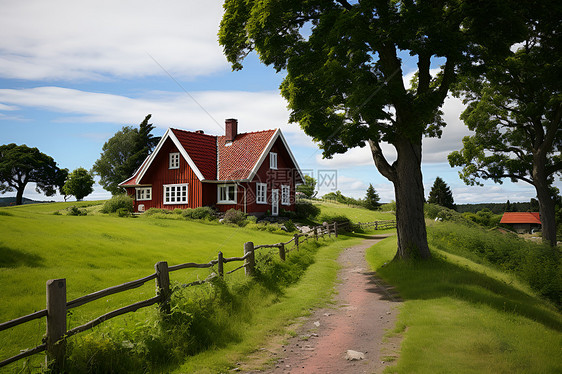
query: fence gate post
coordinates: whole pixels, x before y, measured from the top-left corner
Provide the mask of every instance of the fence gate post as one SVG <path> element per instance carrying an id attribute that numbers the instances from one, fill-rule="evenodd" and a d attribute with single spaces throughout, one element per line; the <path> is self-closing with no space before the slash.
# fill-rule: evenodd
<path id="1" fill-rule="evenodd" d="M 314 237 L 317 242 L 318 240 L 318 230 L 317 226 L 314 226 Z"/>
<path id="2" fill-rule="evenodd" d="M 155 268 L 157 277 L 156 279 L 157 287 L 157 294 L 162 298 L 159 302 L 160 308 L 161 313 L 170 314 L 170 307 L 169 303 L 171 294 L 169 285 L 170 285 L 168 266 L 168 264 L 166 261 L 162 261 L 155 264 Z"/>
<path id="3" fill-rule="evenodd" d="M 224 260 L 223 254 L 220 250 L 218 253 L 218 270 L 219 276 L 221 276 L 222 277 L 224 273 L 224 263 L 223 258 Z"/>
<path id="4" fill-rule="evenodd" d="M 48 280 L 46 284 L 46 302 L 47 316 L 46 320 L 47 340 L 47 347 L 46 364 L 55 372 L 62 372 L 66 350 L 66 342 L 64 339 L 67 329 L 66 322 L 66 279 L 56 279 L 54 280 Z"/>
<path id="5" fill-rule="evenodd" d="M 281 243 L 279 249 L 280 260 L 285 261 L 286 257 L 285 251 L 285 247 L 283 243 Z"/>
<path id="6" fill-rule="evenodd" d="M 244 256 L 245 256 L 249 253 L 250 253 L 247 258 L 246 256 L 245 265 L 245 272 L 246 276 L 252 276 L 254 273 L 255 262 L 254 243 L 252 242 L 246 242 L 244 245 Z"/>
<path id="7" fill-rule="evenodd" d="M 338 235 L 338 223 L 336 222 L 334 222 L 334 228 L 335 236 L 337 239 Z"/>

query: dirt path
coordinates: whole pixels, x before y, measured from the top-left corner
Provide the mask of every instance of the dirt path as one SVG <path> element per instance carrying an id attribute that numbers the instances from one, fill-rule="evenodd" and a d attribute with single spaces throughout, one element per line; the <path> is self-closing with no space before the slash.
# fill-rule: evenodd
<path id="1" fill-rule="evenodd" d="M 243 371 L 247 373 L 297 374 L 302 373 L 312 374 L 349 373 L 378 373 L 396 357 L 399 346 L 399 338 L 382 340 L 386 330 L 394 328 L 399 298 L 393 295 L 392 289 L 387 286 L 370 271 L 365 259 L 365 250 L 386 236 L 373 236 L 356 246 L 345 249 L 338 260 L 342 267 L 338 276 L 339 280 L 336 290 L 333 307 L 315 310 L 297 330 L 296 336 L 290 338 L 287 344 L 266 349 L 275 366 L 268 370 Z M 347 360 L 346 355 L 348 349 L 365 354 L 362 360 Z"/>

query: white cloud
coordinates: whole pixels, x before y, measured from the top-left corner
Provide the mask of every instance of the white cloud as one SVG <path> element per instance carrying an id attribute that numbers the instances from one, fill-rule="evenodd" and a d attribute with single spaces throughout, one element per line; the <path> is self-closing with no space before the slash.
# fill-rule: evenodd
<path id="1" fill-rule="evenodd" d="M 67 80 L 72 79 L 105 79 L 109 76 L 125 78 L 165 74 L 151 56 L 176 77 L 188 78 L 211 73 L 228 66 L 217 41 L 217 33 L 222 14 L 221 1 L 184 1 L 178 0 L 161 2 L 129 0 L 113 1 L 102 0 L 90 1 L 55 0 L 49 1 L 34 0 L 30 1 L 4 1 L 0 15 L 0 77 L 38 80 L 53 79 Z"/>

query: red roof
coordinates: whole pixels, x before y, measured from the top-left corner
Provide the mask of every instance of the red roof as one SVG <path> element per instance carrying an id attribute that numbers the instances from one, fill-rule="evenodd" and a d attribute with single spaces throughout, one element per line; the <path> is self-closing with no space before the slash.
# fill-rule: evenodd
<path id="1" fill-rule="evenodd" d="M 522 223 L 541 224 L 539 212 L 507 212 L 503 214 L 500 223 L 504 223 L 511 224 Z"/>
<path id="2" fill-rule="evenodd" d="M 238 134 L 232 143 L 226 144 L 226 136 L 218 136 L 217 140 L 219 159 L 217 180 L 224 180 L 222 181 L 248 179 L 252 171 L 260 159 L 260 157 L 274 135 L 276 130 L 268 130 L 264 131 Z"/>
<path id="3" fill-rule="evenodd" d="M 201 133 L 187 131 L 175 129 L 170 129 L 174 134 L 195 164 L 205 179 L 213 180 L 216 179 L 217 174 L 216 149 L 216 136 L 208 135 Z"/>

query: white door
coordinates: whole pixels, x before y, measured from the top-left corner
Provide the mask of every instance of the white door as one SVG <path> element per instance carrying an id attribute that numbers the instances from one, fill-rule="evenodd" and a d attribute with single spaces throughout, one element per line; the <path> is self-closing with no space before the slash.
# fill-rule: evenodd
<path id="1" fill-rule="evenodd" d="M 278 216 L 279 210 L 279 190 L 277 189 L 272 189 L 272 203 L 271 212 L 272 216 Z"/>

